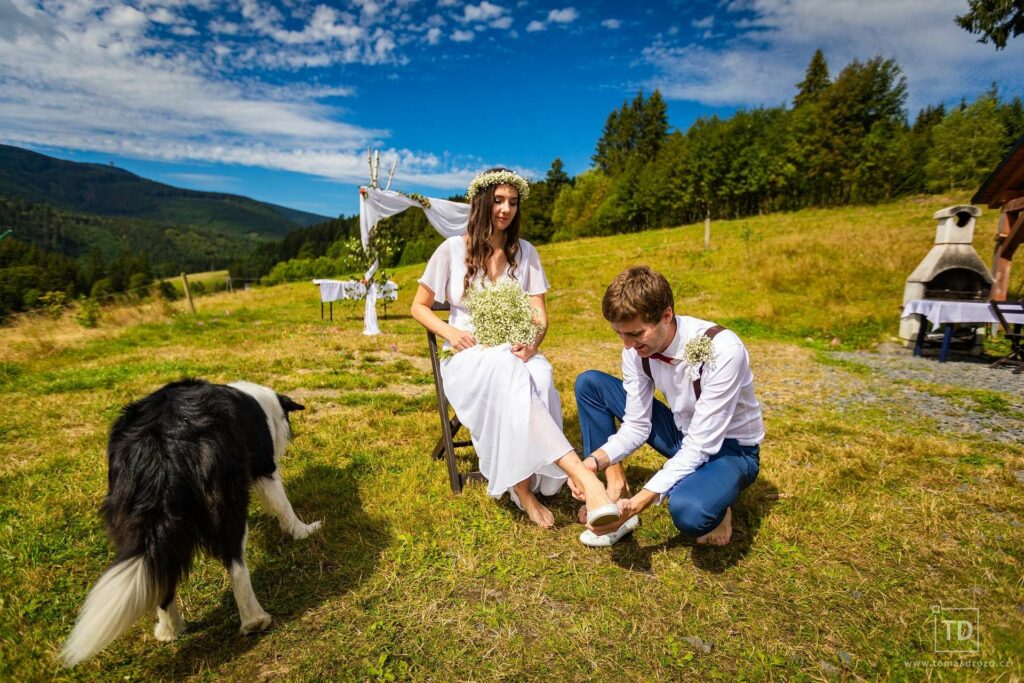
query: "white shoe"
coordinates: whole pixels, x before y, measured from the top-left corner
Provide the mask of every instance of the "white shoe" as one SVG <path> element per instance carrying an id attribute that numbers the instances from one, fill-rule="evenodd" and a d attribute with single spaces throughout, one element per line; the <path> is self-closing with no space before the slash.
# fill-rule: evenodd
<path id="1" fill-rule="evenodd" d="M 608 503 L 588 512 L 588 524 L 591 526 L 604 526 L 612 523 L 618 520 L 620 516 L 620 512 L 618 506 L 614 503 Z"/>
<path id="2" fill-rule="evenodd" d="M 581 533 L 579 540 L 585 545 L 591 547 L 608 547 L 616 543 L 634 530 L 639 526 L 640 520 L 639 516 L 635 515 L 622 524 L 616 531 L 600 536 L 588 529 Z"/>

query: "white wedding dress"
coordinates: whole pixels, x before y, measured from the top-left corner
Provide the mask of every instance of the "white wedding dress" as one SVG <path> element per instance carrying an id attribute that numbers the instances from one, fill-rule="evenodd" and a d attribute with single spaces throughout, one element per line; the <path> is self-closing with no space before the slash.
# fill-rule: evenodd
<path id="1" fill-rule="evenodd" d="M 563 434 L 560 398 L 553 384 L 552 365 L 539 353 L 525 362 L 513 355 L 509 344 L 491 347 L 478 344 L 442 362 L 441 367 L 446 396 L 464 425 L 469 429 L 489 495 L 499 498 L 508 490 L 517 506 L 519 502 L 511 487 L 529 477 L 531 491 L 552 496 L 566 481 L 567 475 L 554 463 L 573 449 Z M 474 330 L 471 315 L 463 306 L 466 247 L 464 236 L 454 236 L 443 242 L 433 254 L 419 282 L 433 292 L 436 301 L 450 303 L 449 323 L 457 329 Z M 520 239 L 515 279 L 528 295 L 546 293 L 548 284 L 536 250 L 530 243 Z"/>

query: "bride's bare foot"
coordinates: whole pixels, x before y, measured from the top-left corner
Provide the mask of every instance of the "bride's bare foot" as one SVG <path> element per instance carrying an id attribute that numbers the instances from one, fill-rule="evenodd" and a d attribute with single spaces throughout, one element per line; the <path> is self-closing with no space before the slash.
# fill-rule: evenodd
<path id="1" fill-rule="evenodd" d="M 538 527 L 545 529 L 553 528 L 554 522 L 554 517 L 550 510 L 543 505 L 531 494 L 527 499 L 521 497 L 521 501 L 523 508 L 529 519 L 535 523 Z"/>
<path id="2" fill-rule="evenodd" d="M 714 530 L 696 539 L 697 544 L 702 544 L 718 546 L 724 546 L 728 544 L 731 539 L 732 532 L 731 515 L 731 508 L 728 508 L 722 521 Z"/>
<path id="3" fill-rule="evenodd" d="M 533 492 L 529 489 L 529 479 L 514 487 L 515 493 L 521 507 L 531 521 L 541 528 L 548 529 L 554 525 L 554 519 L 553 515 L 549 509 L 542 505 Z"/>
<path id="4" fill-rule="evenodd" d="M 619 463 L 610 467 L 606 471 L 606 475 L 607 483 L 605 492 L 612 503 L 616 502 L 621 498 L 628 497 L 630 492 L 625 478 L 624 469 Z M 587 515 L 588 511 L 586 505 L 581 505 L 578 511 L 578 520 L 580 524 L 587 525 Z"/>
<path id="5" fill-rule="evenodd" d="M 611 502 L 616 502 L 621 498 L 628 497 L 629 493 L 628 487 L 624 485 L 622 487 L 608 488 L 606 492 Z M 578 508 L 578 520 L 580 524 L 586 525 L 587 523 L 588 509 L 585 503 Z"/>
<path id="6" fill-rule="evenodd" d="M 585 466 L 574 451 L 570 451 L 556 462 L 574 481 L 575 489 L 581 492 L 586 502 L 585 508 L 590 512 L 615 505 L 608 496 L 604 486 L 591 469 Z M 592 522 L 609 523 L 603 519 L 609 515 L 601 515 Z"/>

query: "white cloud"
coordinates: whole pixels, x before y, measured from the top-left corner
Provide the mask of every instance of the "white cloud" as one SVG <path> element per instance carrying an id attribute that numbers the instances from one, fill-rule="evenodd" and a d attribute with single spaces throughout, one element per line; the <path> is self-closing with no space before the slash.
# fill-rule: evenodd
<path id="1" fill-rule="evenodd" d="M 572 7 L 562 9 L 552 10 L 548 13 L 547 21 L 554 23 L 571 23 L 577 19 L 579 15 L 576 9 Z"/>
<path id="2" fill-rule="evenodd" d="M 431 45 L 437 45 L 440 39 L 442 32 L 440 28 L 434 27 L 430 27 L 425 36 L 426 42 Z"/>
<path id="3" fill-rule="evenodd" d="M 580 16 L 576 9 L 572 7 L 562 9 L 550 10 L 545 20 L 532 20 L 526 27 L 527 32 L 536 32 L 546 30 L 547 26 L 552 23 L 561 24 L 568 24 L 573 22 Z M 609 21 L 616 22 L 615 26 L 609 28 L 618 28 L 619 22 L 616 20 L 606 20 L 602 25 Z"/>
<path id="4" fill-rule="evenodd" d="M 601 21 L 601 25 L 606 28 L 613 30 L 620 28 L 622 24 L 620 20 L 612 18 Z"/>
<path id="5" fill-rule="evenodd" d="M 209 22 L 208 27 L 211 32 L 227 35 L 236 35 L 241 31 L 241 27 L 237 23 L 226 21 L 219 19 L 214 19 Z"/>
<path id="6" fill-rule="evenodd" d="M 451 35 L 451 40 L 455 42 L 468 42 L 473 40 L 476 34 L 472 31 L 455 30 Z"/>
<path id="7" fill-rule="evenodd" d="M 174 24 L 178 22 L 178 17 L 171 12 L 165 7 L 158 7 L 147 15 L 151 21 L 162 24 Z"/>
<path id="8" fill-rule="evenodd" d="M 695 20 L 690 23 L 694 28 L 703 29 L 711 29 L 714 25 L 715 19 L 714 15 L 710 15 L 700 20 Z"/>
<path id="9" fill-rule="evenodd" d="M 454 7 L 458 6 L 459 2 L 458 0 L 438 0 L 437 7 L 444 8 L 450 7 Z"/>
<path id="10" fill-rule="evenodd" d="M 284 68 L 305 64 L 331 65 L 343 61 L 400 63 L 394 33 L 380 26 L 355 26 L 350 16 L 320 6 L 310 12 L 297 31 L 286 31 L 280 11 L 251 0 L 240 0 L 238 20 L 215 20 L 193 7 L 191 26 L 169 2 L 140 4 L 145 13 L 116 0 L 59 4 L 14 4 L 9 0 L 0 0 L 0 141 L 17 145 L 93 151 L 147 159 L 238 164 L 306 173 L 349 182 L 365 181 L 364 148 L 369 144 L 380 146 L 390 133 L 345 122 L 340 111 L 323 101 L 355 94 L 351 86 L 306 81 L 288 85 L 272 85 L 249 74 L 242 78 L 229 69 L 256 63 Z M 462 186 L 465 173 L 452 170 L 432 156 L 405 150 L 390 150 L 402 159 L 403 172 L 417 177 L 418 184 L 448 188 Z M 203 27 L 205 51 L 185 49 L 166 36 L 166 29 Z M 362 3 L 362 15 L 380 13 L 378 4 Z M 277 49 L 269 51 L 262 35 L 276 41 Z M 246 42 L 233 40 L 238 33 L 250 38 Z"/>
<path id="11" fill-rule="evenodd" d="M 490 28 L 500 29 L 504 30 L 510 28 L 513 19 L 509 16 L 505 16 L 495 20 L 489 23 Z"/>
<path id="12" fill-rule="evenodd" d="M 479 5 L 466 5 L 463 9 L 463 15 L 457 19 L 462 23 L 477 22 L 487 22 L 499 18 L 506 12 L 505 8 L 483 0 Z"/>
<path id="13" fill-rule="evenodd" d="M 1024 76 L 1018 66 L 1024 62 L 1024 40 L 1011 41 L 1005 50 L 996 52 L 991 45 L 984 45 L 954 24 L 953 17 L 964 10 L 963 0 L 935 0 L 925 3 L 915 0 L 833 0 L 825 4 L 817 0 L 735 0 L 726 8 L 737 17 L 730 30 L 720 19 L 716 26 L 732 36 L 719 48 L 656 42 L 643 50 L 643 59 L 655 68 L 655 75 L 643 85 L 659 88 L 667 98 L 698 101 L 710 105 L 775 105 L 790 101 L 815 49 L 822 48 L 834 76 L 853 59 L 867 60 L 877 55 L 894 58 L 906 73 L 909 89 L 909 108 L 912 112 L 924 105 L 977 94 L 997 79 L 1004 92 L 1020 92 L 1024 86 Z"/>

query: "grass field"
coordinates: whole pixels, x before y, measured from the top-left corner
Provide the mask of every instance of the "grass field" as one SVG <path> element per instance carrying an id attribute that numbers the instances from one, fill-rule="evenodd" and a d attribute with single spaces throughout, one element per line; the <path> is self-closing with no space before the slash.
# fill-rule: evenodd
<path id="1" fill-rule="evenodd" d="M 210 271 L 188 274 L 188 279 L 190 284 L 201 283 L 205 286 L 218 285 L 223 285 L 229 274 L 228 270 L 218 270 L 216 271 Z M 180 275 L 166 278 L 160 280 L 171 283 L 180 295 L 183 295 L 184 289 Z"/>
<path id="2" fill-rule="evenodd" d="M 586 367 L 617 372 L 619 345 L 598 314 L 603 286 L 626 265 L 646 262 L 670 276 L 680 312 L 718 321 L 739 332 L 749 347 L 768 429 L 759 480 L 743 494 L 735 511 L 736 540 L 726 549 L 699 548 L 676 535 L 665 510 L 651 509 L 632 538 L 607 551 L 582 547 L 569 494 L 555 497 L 556 529 L 539 531 L 507 502 L 492 502 L 479 485 L 453 497 L 441 463 L 429 461 L 437 418 L 424 334 L 406 312 L 421 267 L 399 268 L 400 301 L 375 338 L 361 336 L 361 307 L 336 306 L 334 324 L 320 320 L 316 288 L 307 283 L 213 295 L 197 300 L 198 316 L 183 315 L 181 301 L 106 311 L 98 329 L 81 329 L 70 319 L 29 321 L 0 333 L 0 680 L 551 680 L 1019 680 L 1024 666 L 1024 501 L 1024 445 L 993 444 L 962 433 L 940 433 L 910 405 L 885 409 L 840 400 L 867 390 L 883 395 L 894 387 L 864 365 L 833 359 L 831 349 L 867 349 L 896 335 L 904 279 L 929 249 L 935 233 L 931 213 L 963 197 L 921 197 L 883 206 L 801 212 L 713 224 L 711 252 L 701 252 L 702 225 L 541 247 L 552 288 L 548 298 L 552 326 L 543 350 L 555 366 L 570 440 L 580 442 L 571 382 Z M 184 374 L 225 382 L 243 378 L 273 386 L 308 406 L 293 419 L 296 438 L 282 466 L 286 488 L 300 518 L 325 521 L 321 534 L 293 543 L 254 504 L 250 515 L 249 562 L 255 592 L 275 623 L 264 634 L 242 637 L 226 572 L 215 562 L 202 557 L 179 593 L 188 630 L 172 645 L 157 644 L 148 618 L 96 658 L 67 673 L 54 660 L 88 589 L 113 558 L 96 510 L 106 489 L 105 433 L 121 406 Z M 971 656 L 934 653 L 935 607 L 977 609 L 981 652 Z M 628 462 L 629 480 L 638 488 L 659 466 L 660 457 L 645 448 Z M 995 220 L 987 211 L 974 241 L 986 261 Z M 964 410 L 1003 406 L 1008 398 L 994 392 Z M 1007 395 L 1019 395 L 1024 379 L 1007 373 Z M 989 668 L 948 669 L 961 659 Z"/>

